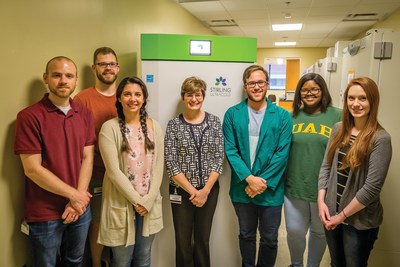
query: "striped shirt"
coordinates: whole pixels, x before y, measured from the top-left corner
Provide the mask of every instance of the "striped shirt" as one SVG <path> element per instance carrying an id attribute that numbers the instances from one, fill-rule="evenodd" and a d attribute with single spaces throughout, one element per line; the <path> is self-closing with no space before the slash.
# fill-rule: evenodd
<path id="1" fill-rule="evenodd" d="M 340 149 L 338 154 L 337 173 L 337 187 L 336 208 L 336 212 L 339 212 L 339 204 L 346 186 L 349 175 L 350 168 L 349 167 L 345 169 L 341 169 L 343 163 L 343 159 L 344 159 L 351 146 L 355 140 L 357 136 L 351 135 L 348 146 L 346 145 Z"/>

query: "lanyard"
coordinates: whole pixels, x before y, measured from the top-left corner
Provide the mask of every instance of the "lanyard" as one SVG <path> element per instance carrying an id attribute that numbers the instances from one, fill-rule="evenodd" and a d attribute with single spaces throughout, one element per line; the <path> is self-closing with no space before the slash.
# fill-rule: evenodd
<path id="1" fill-rule="evenodd" d="M 201 131 L 200 129 L 198 141 L 196 141 L 194 130 L 194 126 L 190 124 L 189 125 L 189 132 L 192 139 L 195 145 L 196 151 L 197 149 L 198 159 L 198 163 L 199 177 L 200 187 L 203 187 L 205 184 L 205 182 L 203 178 L 203 172 L 201 162 L 201 149 L 203 142 L 203 137 L 205 133 L 210 127 L 206 120 L 205 125 Z M 202 123 L 201 125 L 203 126 L 204 124 Z"/>

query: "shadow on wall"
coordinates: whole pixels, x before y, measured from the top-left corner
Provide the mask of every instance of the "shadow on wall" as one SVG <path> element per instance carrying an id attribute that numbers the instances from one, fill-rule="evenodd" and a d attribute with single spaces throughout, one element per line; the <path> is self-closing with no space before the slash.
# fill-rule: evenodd
<path id="1" fill-rule="evenodd" d="M 176 105 L 176 112 L 175 114 L 177 115 L 182 113 L 186 110 L 182 100 L 180 98 L 180 100 Z M 173 119 L 172 117 L 171 119 Z"/>
<path id="2" fill-rule="evenodd" d="M 95 82 L 95 75 L 92 70 L 91 65 L 85 65 L 81 70 L 80 72 L 79 70 L 77 71 L 81 73 L 81 75 L 82 76 L 78 77 L 78 86 L 79 84 L 82 90 L 87 88 L 90 87 L 94 86 Z M 75 92 L 76 95 L 77 91 L 77 89 Z"/>
<path id="3" fill-rule="evenodd" d="M 9 249 L 14 258 L 13 261 L 17 267 L 26 264 L 29 260 L 29 253 L 28 238 L 20 230 L 20 226 L 23 215 L 24 207 L 23 209 L 24 195 L 24 175 L 22 165 L 18 155 L 14 155 L 14 146 L 16 122 L 15 120 L 8 126 L 5 141 L 3 148 L 2 176 L 5 180 L 3 184 L 7 187 L 7 191 L 10 199 L 9 203 L 11 203 L 10 212 L 6 212 L 9 222 L 13 227 L 9 242 Z"/>
<path id="4" fill-rule="evenodd" d="M 8 127 L 3 148 L 2 176 L 5 179 L 4 183 L 9 189 L 5 191 L 9 193 L 11 206 L 10 222 L 13 226 L 10 242 L 10 246 L 11 256 L 13 254 L 15 266 L 21 266 L 30 261 L 28 238 L 20 230 L 20 225 L 23 218 L 24 189 L 25 181 L 23 169 L 19 156 L 14 154 L 14 146 L 16 126 L 16 121 L 14 120 Z M 26 99 L 24 108 L 40 101 L 47 91 L 46 85 L 39 79 L 35 79 L 30 84 L 27 89 Z"/>
<path id="5" fill-rule="evenodd" d="M 137 76 L 141 78 L 140 76 L 142 75 L 138 74 L 137 62 L 138 58 L 137 57 L 137 53 L 118 54 L 118 52 L 117 51 L 118 60 L 120 68 L 120 71 L 118 75 L 117 84 L 124 78 L 126 77 Z"/>
<path id="6" fill-rule="evenodd" d="M 32 81 L 27 91 L 27 99 L 25 107 L 27 107 L 39 101 L 43 98 L 44 94 L 48 92 L 47 87 L 42 80 L 36 79 Z"/>

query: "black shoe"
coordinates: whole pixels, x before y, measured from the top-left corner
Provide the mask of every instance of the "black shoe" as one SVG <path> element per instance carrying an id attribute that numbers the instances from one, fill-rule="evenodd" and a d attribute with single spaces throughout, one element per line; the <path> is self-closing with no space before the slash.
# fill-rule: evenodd
<path id="1" fill-rule="evenodd" d="M 109 267 L 109 265 L 108 261 L 107 261 L 103 259 L 101 261 L 101 266 L 104 267 Z"/>

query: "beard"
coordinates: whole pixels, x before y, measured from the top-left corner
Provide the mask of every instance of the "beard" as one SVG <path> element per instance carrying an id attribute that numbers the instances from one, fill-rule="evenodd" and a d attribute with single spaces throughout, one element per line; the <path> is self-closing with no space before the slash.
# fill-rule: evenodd
<path id="1" fill-rule="evenodd" d="M 69 88 L 61 87 L 62 89 L 55 87 L 57 88 L 53 88 L 49 87 L 49 90 L 55 95 L 60 98 L 69 98 L 71 96 L 75 89 L 75 87 L 73 88 Z"/>
<path id="2" fill-rule="evenodd" d="M 260 102 L 265 101 L 266 97 L 267 91 L 264 91 L 262 94 L 261 98 L 258 99 L 254 98 L 252 94 L 250 93 L 247 94 L 249 99 L 254 102 Z"/>
<path id="3" fill-rule="evenodd" d="M 103 73 L 97 72 L 99 71 L 96 71 L 96 75 L 99 80 L 103 83 L 109 85 L 113 84 L 116 80 L 117 79 L 117 75 L 113 72 L 109 72 L 105 74 L 112 74 L 113 76 L 109 79 L 108 79 L 103 76 Z"/>

